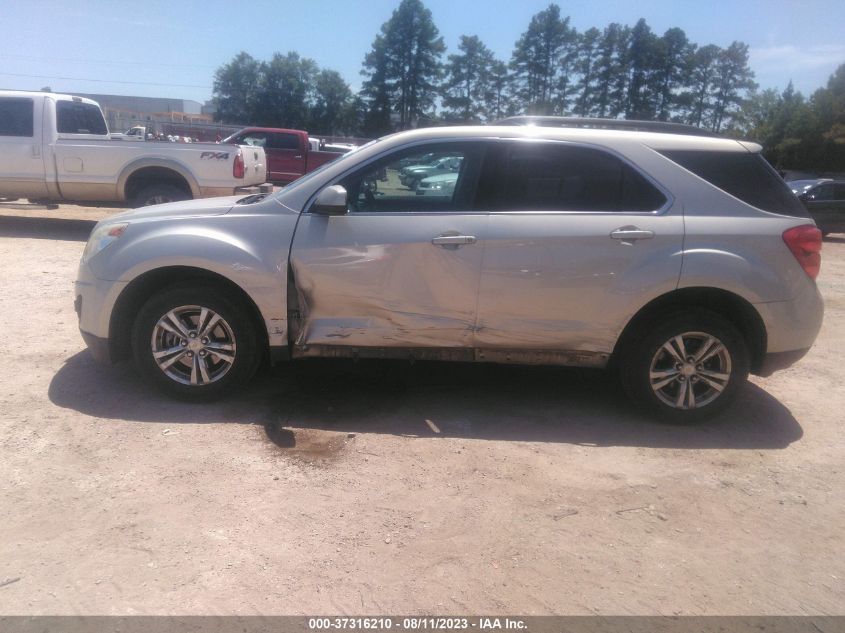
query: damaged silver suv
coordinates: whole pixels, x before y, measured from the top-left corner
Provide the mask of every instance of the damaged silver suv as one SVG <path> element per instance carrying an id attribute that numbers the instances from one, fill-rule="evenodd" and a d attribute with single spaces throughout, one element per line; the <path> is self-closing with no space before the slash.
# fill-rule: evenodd
<path id="1" fill-rule="evenodd" d="M 820 265 L 821 235 L 795 196 L 762 157 L 757 144 L 713 137 L 687 126 L 621 121 L 517 118 L 496 126 L 423 129 L 388 136 L 357 149 L 273 194 L 183 202 L 144 208 L 112 217 L 97 224 L 84 251 L 75 288 L 81 333 L 96 358 L 111 362 L 132 357 L 140 373 L 172 395 L 201 400 L 217 397 L 250 379 L 266 355 L 274 362 L 313 357 L 366 357 L 613 367 L 630 397 L 645 409 L 677 421 L 697 420 L 728 405 L 750 373 L 765 375 L 795 362 L 807 352 L 819 331 L 824 307 L 815 283 Z M 455 158 L 454 181 L 422 194 L 401 181 L 402 168 L 439 156 Z"/>

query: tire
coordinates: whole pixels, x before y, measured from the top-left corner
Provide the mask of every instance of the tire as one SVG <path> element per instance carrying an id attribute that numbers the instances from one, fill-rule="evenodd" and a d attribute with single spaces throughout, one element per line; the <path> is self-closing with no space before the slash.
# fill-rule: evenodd
<path id="1" fill-rule="evenodd" d="M 131 199 L 131 205 L 133 208 L 186 200 L 191 199 L 191 195 L 178 187 L 167 184 L 153 184 L 143 188 Z"/>
<path id="2" fill-rule="evenodd" d="M 685 312 L 668 315 L 652 322 L 630 338 L 626 349 L 621 350 L 618 368 L 623 388 L 636 405 L 645 412 L 670 422 L 682 424 L 698 422 L 714 415 L 729 405 L 746 382 L 750 367 L 748 347 L 742 334 L 732 323 L 717 313 L 705 310 L 693 308 Z M 686 356 L 681 363 L 680 341 Z"/>
<path id="3" fill-rule="evenodd" d="M 131 338 L 133 357 L 136 368 L 143 377 L 168 395 L 192 401 L 212 401 L 246 383 L 254 374 L 261 359 L 257 330 L 248 312 L 228 293 L 211 285 L 181 283 L 170 287 L 151 297 L 141 308 L 132 328 Z M 197 322 L 204 318 L 204 328 Z"/>

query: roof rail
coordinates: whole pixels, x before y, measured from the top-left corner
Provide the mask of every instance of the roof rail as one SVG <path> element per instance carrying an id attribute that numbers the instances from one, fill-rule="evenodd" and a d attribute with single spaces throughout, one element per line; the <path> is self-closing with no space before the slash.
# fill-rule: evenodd
<path id="1" fill-rule="evenodd" d="M 709 137 L 720 137 L 716 133 L 690 125 L 669 122 L 577 117 L 543 116 L 521 115 L 509 117 L 496 121 L 492 125 L 558 127 L 616 130 L 665 133 Z"/>

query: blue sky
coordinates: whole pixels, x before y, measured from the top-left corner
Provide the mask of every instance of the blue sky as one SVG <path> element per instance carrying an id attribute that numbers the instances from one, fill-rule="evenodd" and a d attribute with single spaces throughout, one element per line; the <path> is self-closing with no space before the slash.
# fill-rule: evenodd
<path id="1" fill-rule="evenodd" d="M 275 52 L 294 51 L 317 61 L 323 67 L 337 69 L 356 90 L 360 83 L 361 62 L 382 22 L 386 21 L 400 0 L 253 0 L 249 2 L 173 0 L 136 2 L 88 0 L 0 0 L 0 22 L 4 26 L 0 45 L 0 88 L 37 89 L 48 84 L 56 91 L 171 97 L 204 101 L 210 97 L 214 70 L 243 49 L 258 59 L 267 59 Z M 581 0 L 557 3 L 580 32 L 594 26 L 601 28 L 614 21 L 632 25 L 643 16 L 658 35 L 674 25 L 683 28 L 691 40 L 701 45 L 712 43 L 724 46 L 737 39 L 751 45 L 751 66 L 761 87 L 784 88 L 790 79 L 805 95 L 825 84 L 830 74 L 845 58 L 845 2 L 826 0 L 654 0 L 624 1 Z M 531 16 L 549 5 L 547 0 L 425 0 L 451 53 L 462 34 L 476 34 L 502 59 L 509 60 L 515 41 L 526 28 Z"/>

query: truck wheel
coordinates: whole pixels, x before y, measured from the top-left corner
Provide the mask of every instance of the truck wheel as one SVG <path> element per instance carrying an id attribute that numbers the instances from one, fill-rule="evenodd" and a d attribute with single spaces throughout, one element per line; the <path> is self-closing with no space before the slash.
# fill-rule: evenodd
<path id="1" fill-rule="evenodd" d="M 255 325 L 247 312 L 227 294 L 212 286 L 185 283 L 175 285 L 153 296 L 143 305 L 134 323 L 131 335 L 134 361 L 137 369 L 146 379 L 171 396 L 194 401 L 209 401 L 220 397 L 249 380 L 255 372 L 260 361 L 259 342 Z"/>
<path id="2" fill-rule="evenodd" d="M 733 324 L 716 313 L 697 309 L 694 313 L 677 313 L 652 323 L 621 352 L 618 367 L 623 388 L 640 408 L 667 421 L 681 424 L 696 422 L 713 415 L 730 404 L 746 381 L 750 367 L 748 348 L 742 335 Z"/>
<path id="3" fill-rule="evenodd" d="M 131 205 L 134 208 L 191 199 L 191 196 L 183 190 L 175 186 L 166 184 L 156 184 L 147 186 L 142 189 L 132 198 Z"/>

